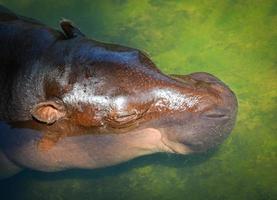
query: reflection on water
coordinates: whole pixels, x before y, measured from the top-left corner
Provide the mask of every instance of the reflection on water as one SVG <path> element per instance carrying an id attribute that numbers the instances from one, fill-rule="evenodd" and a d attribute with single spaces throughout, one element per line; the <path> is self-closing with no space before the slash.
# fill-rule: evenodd
<path id="1" fill-rule="evenodd" d="M 177 74 L 186 74 L 197 71 L 207 71 L 217 76 L 229 85 L 237 94 L 239 102 L 239 114 L 236 128 L 224 144 L 214 151 L 199 155 L 187 156 L 180 156 L 164 154 L 158 154 L 139 158 L 123 164 L 103 169 L 89 170 L 77 170 L 49 173 L 45 173 L 28 170 L 22 172 L 12 178 L 0 182 L 1 194 L 6 199 L 184 199 L 272 199 L 277 197 L 276 184 L 276 130 L 276 109 L 277 88 L 276 77 L 276 27 L 276 3 L 272 0 L 262 2 L 244 1 L 223 1 L 219 2 L 203 1 L 160 1 L 156 0 L 128 1 L 121 0 L 113 1 L 85 1 L 81 4 L 77 1 L 54 1 L 50 0 L 37 2 L 30 0 L 17 1 L 9 0 L 2 0 L 3 4 L 15 11 L 24 15 L 39 19 L 48 24 L 56 26 L 59 19 L 63 17 L 74 20 L 87 35 L 101 40 L 123 44 L 147 51 L 156 64 L 165 72 Z"/>

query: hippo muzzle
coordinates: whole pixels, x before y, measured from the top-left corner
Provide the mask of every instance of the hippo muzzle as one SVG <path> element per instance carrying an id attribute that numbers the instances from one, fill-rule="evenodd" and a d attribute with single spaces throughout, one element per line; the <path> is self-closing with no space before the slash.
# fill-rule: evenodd
<path id="1" fill-rule="evenodd" d="M 176 121 L 172 121 L 169 127 L 162 128 L 163 138 L 165 144 L 170 147 L 173 152 L 178 153 L 185 154 L 193 152 L 202 152 L 214 147 L 221 143 L 230 133 L 235 124 L 237 111 L 237 100 L 233 92 L 221 81 L 212 75 L 199 72 L 201 73 L 195 73 L 185 76 L 181 76 L 182 79 L 188 81 L 193 85 L 201 84 L 197 88 L 208 90 L 212 93 L 216 94 L 217 102 L 209 105 L 204 101 L 202 106 L 204 110 L 194 113 L 189 113 L 185 111 L 177 116 L 173 117 Z"/>

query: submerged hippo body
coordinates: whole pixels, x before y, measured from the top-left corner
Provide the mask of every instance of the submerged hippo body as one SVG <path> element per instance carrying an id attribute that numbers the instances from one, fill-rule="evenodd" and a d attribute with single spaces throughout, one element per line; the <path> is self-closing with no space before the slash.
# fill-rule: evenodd
<path id="1" fill-rule="evenodd" d="M 235 122 L 237 107 L 236 97 L 230 89 L 218 79 L 208 73 L 195 73 L 188 75 L 165 75 L 157 68 L 145 54 L 138 50 L 118 45 L 102 43 L 87 38 L 75 27 L 68 21 L 61 21 L 62 32 L 50 28 L 34 20 L 16 15 L 5 8 L 0 7 L 0 87 L 1 91 L 0 100 L 0 160 L 2 175 L 7 176 L 15 173 L 22 169 L 27 168 L 44 171 L 55 171 L 73 168 L 85 168 L 90 169 L 113 165 L 143 155 L 158 152 L 165 152 L 185 154 L 205 151 L 222 142 L 231 131 Z"/>

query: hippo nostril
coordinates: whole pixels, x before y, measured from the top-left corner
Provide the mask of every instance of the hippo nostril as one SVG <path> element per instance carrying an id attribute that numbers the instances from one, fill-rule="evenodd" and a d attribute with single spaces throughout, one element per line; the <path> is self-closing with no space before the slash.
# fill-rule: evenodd
<path id="1" fill-rule="evenodd" d="M 196 80 L 201 81 L 203 81 L 209 83 L 221 83 L 221 81 L 216 77 L 208 73 L 204 72 L 196 72 L 189 75 L 189 76 Z"/>
<path id="2" fill-rule="evenodd" d="M 206 118 L 228 118 L 228 113 L 230 112 L 226 109 L 214 109 L 216 110 L 212 110 L 205 113 L 203 113 Z"/>
<path id="3" fill-rule="evenodd" d="M 212 113 L 210 114 L 206 114 L 205 116 L 209 118 L 222 118 L 227 116 L 224 114 L 216 113 Z"/>

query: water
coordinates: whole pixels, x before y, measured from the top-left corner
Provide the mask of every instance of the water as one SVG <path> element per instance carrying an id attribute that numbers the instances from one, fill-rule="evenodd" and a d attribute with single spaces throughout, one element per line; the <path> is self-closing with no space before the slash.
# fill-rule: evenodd
<path id="1" fill-rule="evenodd" d="M 37 2 L 33 0 L 0 0 L 0 3 L 20 14 L 38 19 L 47 24 L 56 27 L 62 17 L 72 19 L 81 29 L 88 36 L 98 40 L 123 44 L 141 49 L 149 53 L 153 61 L 166 73 L 185 74 L 198 71 L 206 71 L 219 77 L 231 87 L 238 97 L 239 103 L 239 110 L 237 124 L 231 135 L 219 148 L 204 154 L 185 157 L 173 155 L 161 154 L 144 157 L 119 165 L 105 169 L 91 170 L 75 170 L 57 173 L 45 173 L 30 171 L 25 171 L 10 179 L 0 182 L 1 199 L 128 199 L 132 200 L 141 199 L 213 199 L 277 199 L 277 161 L 276 157 L 277 147 L 276 137 L 277 129 L 277 26 L 277 4 L 275 0 L 252 1 L 180 1 L 145 0 L 137 1 L 133 0 L 95 1 L 58 1 L 50 0 Z"/>

